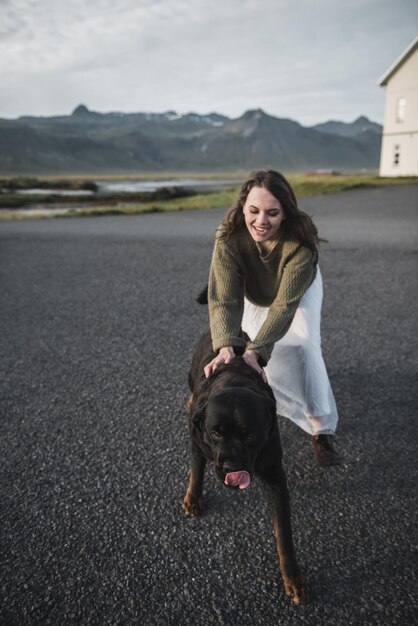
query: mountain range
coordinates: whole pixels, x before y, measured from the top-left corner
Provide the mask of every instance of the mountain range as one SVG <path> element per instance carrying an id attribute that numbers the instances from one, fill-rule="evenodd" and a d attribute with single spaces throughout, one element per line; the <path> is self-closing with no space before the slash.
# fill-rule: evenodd
<path id="1" fill-rule="evenodd" d="M 27 175 L 149 172 L 156 171 L 231 171 L 241 169 L 250 170 L 260 167 L 272 167 L 287 171 L 305 171 L 315 169 L 377 169 L 379 162 L 382 127 L 363 116 L 350 123 L 331 121 L 307 128 L 293 120 L 274 117 L 259 109 L 249 110 L 236 120 L 216 113 L 205 115 L 190 113 L 182 115 L 172 111 L 161 113 L 97 113 L 80 104 L 71 115 L 48 117 L 23 116 L 13 120 L 0 119 L 0 175 L 23 174 Z"/>

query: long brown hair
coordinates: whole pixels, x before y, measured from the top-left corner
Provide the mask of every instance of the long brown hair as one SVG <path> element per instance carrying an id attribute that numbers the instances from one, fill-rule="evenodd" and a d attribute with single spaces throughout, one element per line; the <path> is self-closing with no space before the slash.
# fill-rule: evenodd
<path id="1" fill-rule="evenodd" d="M 282 174 L 274 170 L 260 170 L 251 173 L 246 182 L 242 186 L 237 201 L 232 205 L 222 223 L 219 237 L 227 239 L 235 232 L 246 226 L 243 209 L 250 191 L 254 186 L 266 188 L 280 203 L 286 217 L 280 225 L 279 236 L 279 241 L 297 241 L 311 250 L 314 255 L 314 262 L 317 263 L 318 257 L 319 238 L 317 229 L 311 217 L 298 208 L 296 197 L 290 184 Z"/>

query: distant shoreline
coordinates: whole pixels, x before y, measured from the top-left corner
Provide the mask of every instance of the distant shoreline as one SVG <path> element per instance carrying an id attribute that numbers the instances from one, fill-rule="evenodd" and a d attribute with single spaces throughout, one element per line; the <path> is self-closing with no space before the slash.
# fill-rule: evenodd
<path id="1" fill-rule="evenodd" d="M 207 209 L 231 206 L 236 198 L 241 182 L 231 186 L 226 184 L 226 178 L 218 178 L 218 189 L 195 190 L 191 187 L 187 189 L 176 185 L 176 179 L 169 180 L 174 184 L 169 187 L 162 187 L 152 192 L 114 192 L 98 194 L 96 182 L 79 178 L 39 179 L 18 177 L 8 188 L 4 186 L 6 179 L 0 180 L 0 220 L 84 216 L 117 215 L 131 215 L 145 213 Z M 418 185 L 418 177 L 382 178 L 375 174 L 362 173 L 354 175 L 331 173 L 313 173 L 311 175 L 289 174 L 288 178 L 298 198 L 330 194 L 339 192 L 409 184 Z M 89 190 L 89 194 L 65 196 L 52 193 L 51 195 L 18 193 L 28 185 L 37 184 L 48 185 L 60 185 L 60 188 Z M 212 172 L 210 180 L 216 185 L 216 175 Z M 164 180 L 168 180 L 169 176 L 165 173 Z M 91 194 L 94 184 L 96 192 Z M 112 177 L 113 181 L 123 179 Z M 203 180 L 201 176 L 195 180 Z"/>

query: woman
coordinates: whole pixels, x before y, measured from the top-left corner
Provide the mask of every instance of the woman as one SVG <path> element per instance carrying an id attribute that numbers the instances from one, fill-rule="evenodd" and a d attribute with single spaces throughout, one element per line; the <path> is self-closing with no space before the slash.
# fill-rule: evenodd
<path id="1" fill-rule="evenodd" d="M 311 436 L 317 461 L 323 466 L 340 464 L 341 459 L 334 446 L 334 435 L 338 419 L 338 413 L 321 351 L 320 322 L 323 291 L 321 274 L 317 265 L 319 240 L 317 230 L 311 218 L 299 209 L 293 190 L 286 179 L 279 172 L 262 170 L 253 173 L 243 185 L 236 204 L 232 206 L 217 233 L 210 271 L 208 296 L 210 321 L 213 348 L 217 355 L 205 368 L 207 378 L 220 365 L 233 359 L 237 351 L 272 387 L 277 403 L 278 414 L 288 417 Z"/>

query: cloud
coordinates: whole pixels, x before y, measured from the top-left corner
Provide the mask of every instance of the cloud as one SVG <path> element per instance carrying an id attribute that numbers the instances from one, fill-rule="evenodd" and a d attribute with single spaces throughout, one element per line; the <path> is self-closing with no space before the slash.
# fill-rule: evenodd
<path id="1" fill-rule="evenodd" d="M 349 3 L 338 0 L 211 0 L 91 0 L 88 4 L 83 0 L 3 0 L 0 4 L 0 65 L 3 87 L 0 97 L 0 115 L 13 116 L 25 113 L 47 114 L 68 112 L 80 102 L 98 110 L 168 110 L 207 112 L 213 110 L 235 116 L 249 108 L 264 107 L 273 114 L 308 121 L 323 111 L 322 119 L 343 113 L 351 119 L 361 113 L 383 112 L 383 95 L 376 86 L 377 79 L 410 42 L 415 34 L 413 17 L 418 15 L 417 6 L 409 0 L 399 0 L 394 11 L 390 0 L 353 0 Z"/>

